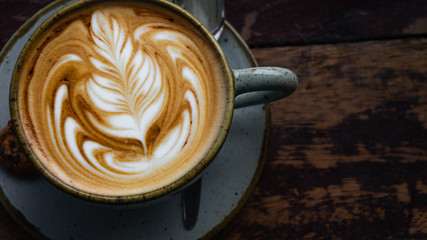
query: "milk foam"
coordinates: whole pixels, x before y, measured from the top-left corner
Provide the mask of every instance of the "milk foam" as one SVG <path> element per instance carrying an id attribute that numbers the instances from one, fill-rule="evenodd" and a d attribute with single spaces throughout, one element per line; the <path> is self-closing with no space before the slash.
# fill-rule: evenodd
<path id="1" fill-rule="evenodd" d="M 89 171 L 99 171 L 105 174 L 110 174 L 128 176 L 132 174 L 146 174 L 151 168 L 153 164 L 163 164 L 169 161 L 184 148 L 187 140 L 192 132 L 196 131 L 199 114 L 199 107 L 197 103 L 202 104 L 202 99 L 198 101 L 197 97 L 203 96 L 203 80 L 187 67 L 183 68 L 180 74 L 193 89 L 185 93 L 183 100 L 189 103 L 190 111 L 185 110 L 179 123 L 165 138 L 161 140 L 151 154 L 147 151 L 146 135 L 152 123 L 159 119 L 166 105 L 171 103 L 166 102 L 167 91 L 166 82 L 162 77 L 161 64 L 141 50 L 139 45 L 134 46 L 131 39 L 125 32 L 115 18 L 109 16 L 102 11 L 96 11 L 92 14 L 90 29 L 91 37 L 96 45 L 94 46 L 97 53 L 107 60 L 107 64 L 93 57 L 89 60 L 104 76 L 93 74 L 87 83 L 87 93 L 94 106 L 93 111 L 102 111 L 107 117 L 104 124 L 93 117 L 90 119 L 99 131 L 118 138 L 132 138 L 140 141 L 144 148 L 144 153 L 139 160 L 130 162 L 123 161 L 118 163 L 114 162 L 114 151 L 107 155 L 102 159 L 98 159 L 93 153 L 99 150 L 108 151 L 109 147 L 92 141 L 84 141 L 80 143 L 83 147 L 78 146 L 76 140 L 83 129 L 79 124 L 70 117 L 65 117 L 66 144 L 74 158 L 87 167 Z M 153 40 L 173 41 L 180 37 L 180 32 L 167 31 L 156 33 Z M 55 102 L 61 102 L 66 97 L 67 91 L 63 87 L 59 88 L 55 98 Z M 80 57 L 71 54 L 64 57 L 58 65 L 62 65 L 70 61 L 81 61 Z M 181 52 L 168 48 L 170 56 L 173 60 L 186 58 Z M 59 126 L 58 120 L 62 118 L 63 111 L 59 107 L 55 112 L 55 126 Z M 149 28 L 135 35 L 140 38 L 144 37 L 144 33 L 150 33 Z M 96 162 L 103 161 L 109 166 L 109 170 L 105 169 Z M 90 169 L 85 163 L 88 158 L 95 167 Z M 187 45 L 192 43 L 186 39 Z M 61 131 L 55 131 L 60 135 Z"/>
<path id="2" fill-rule="evenodd" d="M 224 81 L 216 73 L 220 67 L 214 63 L 215 56 L 201 45 L 199 36 L 170 21 L 170 16 L 157 12 L 144 19 L 131 9 L 114 6 L 114 8 L 97 9 L 90 12 L 90 24 L 77 20 L 66 27 L 57 39 L 46 45 L 37 60 L 53 63 L 44 67 L 35 65 L 34 78 L 46 76 L 42 85 L 31 78 L 28 93 L 47 110 L 39 113 L 36 103 L 30 106 L 30 117 L 38 135 L 42 135 L 46 128 L 50 135 L 39 139 L 44 155 L 53 157 L 57 162 L 47 161 L 55 175 L 68 184 L 86 191 L 109 195 L 133 194 L 143 191 L 149 191 L 177 179 L 197 164 L 199 159 L 207 153 L 220 128 L 224 109 L 218 107 L 224 104 L 223 93 L 218 90 Z M 142 9 L 142 16 L 151 10 Z M 43 91 L 32 90 L 42 87 Z"/>

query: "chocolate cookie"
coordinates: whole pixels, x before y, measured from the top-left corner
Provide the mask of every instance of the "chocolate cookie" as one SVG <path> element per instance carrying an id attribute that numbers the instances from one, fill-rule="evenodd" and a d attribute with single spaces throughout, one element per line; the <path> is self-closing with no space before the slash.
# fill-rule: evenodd
<path id="1" fill-rule="evenodd" d="M 34 168 L 30 160 L 26 156 L 23 149 L 18 141 L 17 137 L 16 137 L 12 128 L 12 123 L 10 120 L 7 125 L 0 131 L 0 164 L 7 169 L 20 176 L 28 177 L 34 174 L 35 172 Z"/>

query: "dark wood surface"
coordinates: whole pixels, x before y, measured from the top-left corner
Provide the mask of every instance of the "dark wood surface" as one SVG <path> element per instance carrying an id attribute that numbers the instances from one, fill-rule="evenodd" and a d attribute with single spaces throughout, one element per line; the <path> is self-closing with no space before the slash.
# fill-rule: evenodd
<path id="1" fill-rule="evenodd" d="M 290 68 L 299 76 L 300 82 L 299 88 L 292 96 L 269 105 L 271 112 L 271 125 L 267 161 L 255 191 L 241 210 L 213 239 L 427 239 L 427 1 L 350 1 L 226 0 L 227 18 L 249 44 L 260 65 L 272 65 Z M 35 12 L 50 2 L 41 0 L 0 1 L 0 46 L 4 45 L 13 33 Z M 0 239 L 31 239 L 4 209 L 0 206 Z"/>

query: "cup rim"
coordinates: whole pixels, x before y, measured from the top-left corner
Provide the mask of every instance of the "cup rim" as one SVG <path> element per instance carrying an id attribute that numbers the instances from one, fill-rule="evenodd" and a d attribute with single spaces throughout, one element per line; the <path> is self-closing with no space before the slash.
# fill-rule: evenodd
<path id="1" fill-rule="evenodd" d="M 127 2 L 147 2 L 172 11 L 194 26 L 200 34 L 204 36 L 216 53 L 224 71 L 229 88 L 227 95 L 227 104 L 222 124 L 217 138 L 211 146 L 207 154 L 191 169 L 178 179 L 164 186 L 148 192 L 117 196 L 95 194 L 78 189 L 64 182 L 49 171 L 32 151 L 31 145 L 27 143 L 25 133 L 21 125 L 21 120 L 19 110 L 18 92 L 22 65 L 25 58 L 32 45 L 33 39 L 36 39 L 58 19 L 88 5 L 106 2 L 125 2 L 118 0 L 77 0 L 77 1 L 63 7 L 54 14 L 46 19 L 31 35 L 29 39 L 24 46 L 15 65 L 11 80 L 9 96 L 9 108 L 14 131 L 19 142 L 23 147 L 25 154 L 31 161 L 40 174 L 51 183 L 60 189 L 78 198 L 109 205 L 124 205 L 148 202 L 157 199 L 164 197 L 180 190 L 189 184 L 198 177 L 201 172 L 212 162 L 222 146 L 228 133 L 234 110 L 234 99 L 235 95 L 234 76 L 223 51 L 219 44 L 207 28 L 197 19 L 191 14 L 184 9 L 166 0 L 124 0 Z"/>

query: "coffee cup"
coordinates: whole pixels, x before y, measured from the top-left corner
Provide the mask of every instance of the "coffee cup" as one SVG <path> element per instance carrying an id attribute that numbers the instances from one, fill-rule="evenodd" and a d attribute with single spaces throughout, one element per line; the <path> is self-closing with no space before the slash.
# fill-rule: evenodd
<path id="1" fill-rule="evenodd" d="M 151 202 L 181 190 L 201 175 L 202 171 L 212 162 L 225 140 L 235 108 L 267 102 L 288 96 L 297 88 L 297 77 L 288 69 L 272 67 L 232 70 L 214 36 L 193 16 L 181 8 L 167 1 L 159 0 L 110 1 L 92 0 L 81 0 L 66 6 L 44 22 L 34 33 L 24 47 L 14 69 L 10 91 L 10 110 L 15 132 L 27 155 L 42 175 L 61 190 L 83 199 L 106 204 L 119 205 Z"/>

